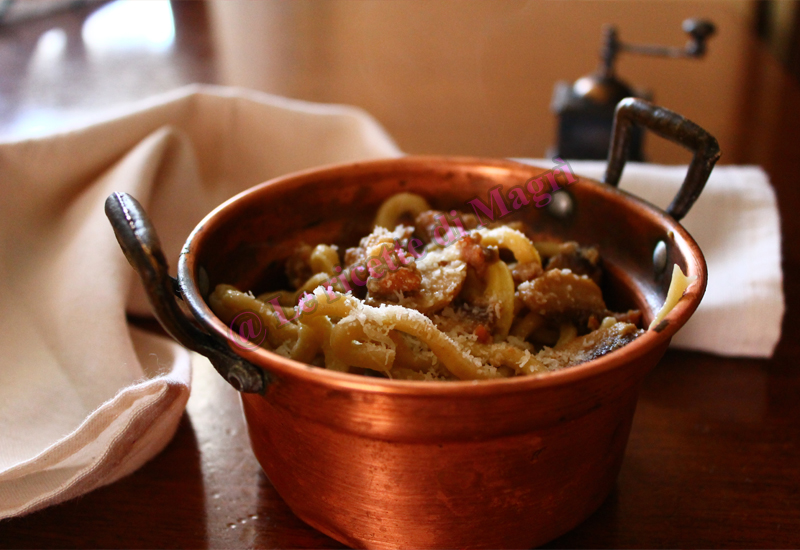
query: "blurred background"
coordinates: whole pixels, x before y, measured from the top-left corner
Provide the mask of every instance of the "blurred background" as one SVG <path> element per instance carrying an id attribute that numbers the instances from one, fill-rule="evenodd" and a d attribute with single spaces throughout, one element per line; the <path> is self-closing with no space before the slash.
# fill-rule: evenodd
<path id="1" fill-rule="evenodd" d="M 647 91 L 657 103 L 689 117 L 719 138 L 723 163 L 763 165 L 775 188 L 781 213 L 786 302 L 790 312 L 800 312 L 800 250 L 793 242 L 800 233 L 800 153 L 800 8 L 794 0 L 655 1 L 389 0 L 93 0 L 0 0 L 0 140 L 36 136 L 88 122 L 124 104 L 193 83 L 236 85 L 306 100 L 358 105 L 376 117 L 407 153 L 544 158 L 557 142 L 558 119 L 552 108 L 555 87 L 593 73 L 599 65 L 604 25 L 614 24 L 623 42 L 683 47 L 688 41 L 681 23 L 688 18 L 708 18 L 717 28 L 702 59 L 653 58 L 622 52 L 616 63 L 617 76 L 635 88 Z M 672 350 L 644 383 L 624 467 L 615 491 L 595 516 L 550 547 L 716 546 L 721 547 L 797 546 L 797 446 L 798 330 L 789 313 L 784 320 L 784 337 L 774 360 L 732 359 Z M 237 397 L 211 369 L 196 368 L 189 411 L 170 447 L 136 474 L 82 498 L 0 526 L 0 547 L 259 547 L 328 547 L 333 543 L 301 523 L 283 503 L 251 455 Z M 648 134 L 643 152 L 649 161 L 668 164 L 689 162 L 689 152 Z M 15 169 L 0 156 L 0 192 L 10 184 L 2 171 Z M 759 257 L 746 258 L 753 270 L 764 269 Z"/>
<path id="2" fill-rule="evenodd" d="M 571 83 L 597 69 L 604 23 L 616 25 L 621 41 L 682 47 L 688 40 L 680 25 L 685 18 L 700 17 L 713 21 L 717 28 L 704 59 L 664 59 L 621 53 L 616 64 L 617 75 L 631 86 L 650 92 L 655 102 L 698 122 L 718 138 L 723 151 L 722 162 L 744 163 L 768 143 L 786 117 L 784 81 L 772 78 L 773 73 L 800 74 L 800 8 L 791 0 L 730 0 L 711 2 L 456 0 L 294 0 L 233 1 L 116 0 L 112 1 L 0 0 L 0 137 L 33 136 L 70 126 L 116 105 L 195 82 L 243 86 L 294 98 L 357 105 L 374 114 L 406 152 L 514 157 L 542 157 L 554 150 L 558 121 L 552 109 L 554 87 L 559 80 Z M 658 138 L 646 138 L 645 158 L 658 163 L 686 163 L 690 153 Z"/>

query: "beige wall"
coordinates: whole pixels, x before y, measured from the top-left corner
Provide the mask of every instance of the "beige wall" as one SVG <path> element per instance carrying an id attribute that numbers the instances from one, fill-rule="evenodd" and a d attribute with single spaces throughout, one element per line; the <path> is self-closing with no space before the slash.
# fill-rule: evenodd
<path id="1" fill-rule="evenodd" d="M 221 64 L 220 73 L 224 82 L 310 100 L 356 104 L 373 113 L 408 152 L 502 156 L 543 156 L 555 137 L 555 120 L 549 108 L 554 83 L 559 80 L 573 80 L 595 70 L 603 23 L 615 23 L 625 41 L 683 45 L 686 39 L 679 26 L 686 17 L 708 17 L 719 26 L 705 60 L 663 60 L 621 55 L 617 72 L 630 83 L 653 90 L 656 102 L 685 114 L 716 135 L 725 151 L 726 143 L 735 140 L 734 131 L 749 2 L 644 2 L 466 0 L 345 0 L 245 1 L 217 0 L 211 3 L 212 27 Z M 657 162 L 687 162 L 688 153 L 655 137 L 649 139 L 648 156 Z"/>

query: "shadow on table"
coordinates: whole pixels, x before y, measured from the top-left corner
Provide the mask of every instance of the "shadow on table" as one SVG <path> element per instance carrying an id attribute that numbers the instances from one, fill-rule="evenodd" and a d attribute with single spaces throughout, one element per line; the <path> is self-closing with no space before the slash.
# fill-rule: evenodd
<path id="1" fill-rule="evenodd" d="M 259 475 L 258 499 L 259 505 L 256 523 L 256 535 L 253 542 L 255 548 L 331 548 L 348 548 L 342 544 L 315 530 L 298 518 L 281 498 L 263 471 Z"/>
<path id="2" fill-rule="evenodd" d="M 609 495 L 596 512 L 579 525 L 567 533 L 540 548 L 560 548 L 613 547 L 615 538 L 618 511 L 619 507 L 618 490 L 616 485 Z M 603 540 L 599 540 L 598 533 L 602 533 Z"/>

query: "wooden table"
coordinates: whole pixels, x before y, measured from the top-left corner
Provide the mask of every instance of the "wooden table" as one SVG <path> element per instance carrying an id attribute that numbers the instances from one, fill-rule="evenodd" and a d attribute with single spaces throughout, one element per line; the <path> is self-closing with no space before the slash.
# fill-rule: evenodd
<path id="1" fill-rule="evenodd" d="M 742 61 L 746 75 L 735 125 L 737 140 L 723 152 L 728 163 L 758 163 L 767 170 L 777 191 L 782 219 L 785 286 L 787 305 L 783 338 L 772 360 L 734 359 L 670 350 L 644 382 L 623 466 L 616 487 L 600 509 L 579 527 L 547 545 L 559 547 L 800 547 L 800 329 L 794 321 L 800 310 L 800 248 L 794 243 L 800 232 L 800 89 L 756 43 L 749 43 Z M 236 393 L 203 361 L 197 361 L 190 403 L 174 439 L 157 457 L 129 477 L 75 500 L 27 516 L 0 522 L 0 547 L 108 548 L 197 547 L 337 548 L 342 545 L 309 528 L 291 513 L 262 472 L 250 450 Z M 18 129 L 26 111 L 46 102 L 65 109 L 90 100 L 65 97 L 45 99 L 20 84 L 30 67 L 27 60 L 40 33 L 57 24 L 73 37 L 92 8 L 0 32 L 0 127 Z M 182 81 L 216 81 L 202 5 L 177 4 L 174 9 L 178 44 L 161 62 L 163 67 L 180 67 Z M 68 53 L 64 83 L 75 85 L 75 75 L 83 74 L 79 53 Z M 97 96 L 97 103 L 113 103 L 113 96 L 100 85 L 84 88 Z M 121 86 L 134 89 L 135 80 Z"/>

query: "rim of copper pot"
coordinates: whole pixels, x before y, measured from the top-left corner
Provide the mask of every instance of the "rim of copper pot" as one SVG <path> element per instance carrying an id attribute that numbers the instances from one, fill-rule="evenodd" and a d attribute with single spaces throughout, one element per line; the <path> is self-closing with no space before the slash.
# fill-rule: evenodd
<path id="1" fill-rule="evenodd" d="M 573 383 L 632 362 L 668 341 L 688 320 L 699 305 L 707 284 L 707 270 L 704 257 L 698 245 L 685 229 L 664 211 L 640 198 L 617 188 L 580 175 L 578 183 L 598 186 L 596 190 L 608 199 L 625 201 L 638 210 L 638 214 L 652 217 L 668 231 L 672 231 L 680 249 L 687 250 L 687 276 L 696 276 L 697 280 L 686 291 L 683 297 L 665 318 L 669 323 L 660 333 L 650 329 L 624 347 L 589 362 L 547 373 L 492 380 L 470 381 L 415 381 L 383 379 L 333 371 L 292 360 L 260 347 L 250 351 L 230 343 L 229 327 L 214 314 L 201 295 L 195 277 L 197 267 L 195 250 L 202 239 L 224 221 L 226 214 L 236 204 L 273 187 L 282 187 L 289 190 L 321 177 L 367 173 L 398 166 L 443 165 L 474 168 L 514 170 L 545 168 L 509 160 L 459 156 L 417 156 L 333 164 L 299 171 L 272 179 L 245 190 L 216 207 L 196 227 L 189 236 L 180 256 L 178 274 L 184 298 L 195 317 L 205 328 L 224 340 L 235 353 L 274 375 L 291 377 L 337 389 L 347 389 L 374 393 L 436 396 L 510 393 Z"/>

